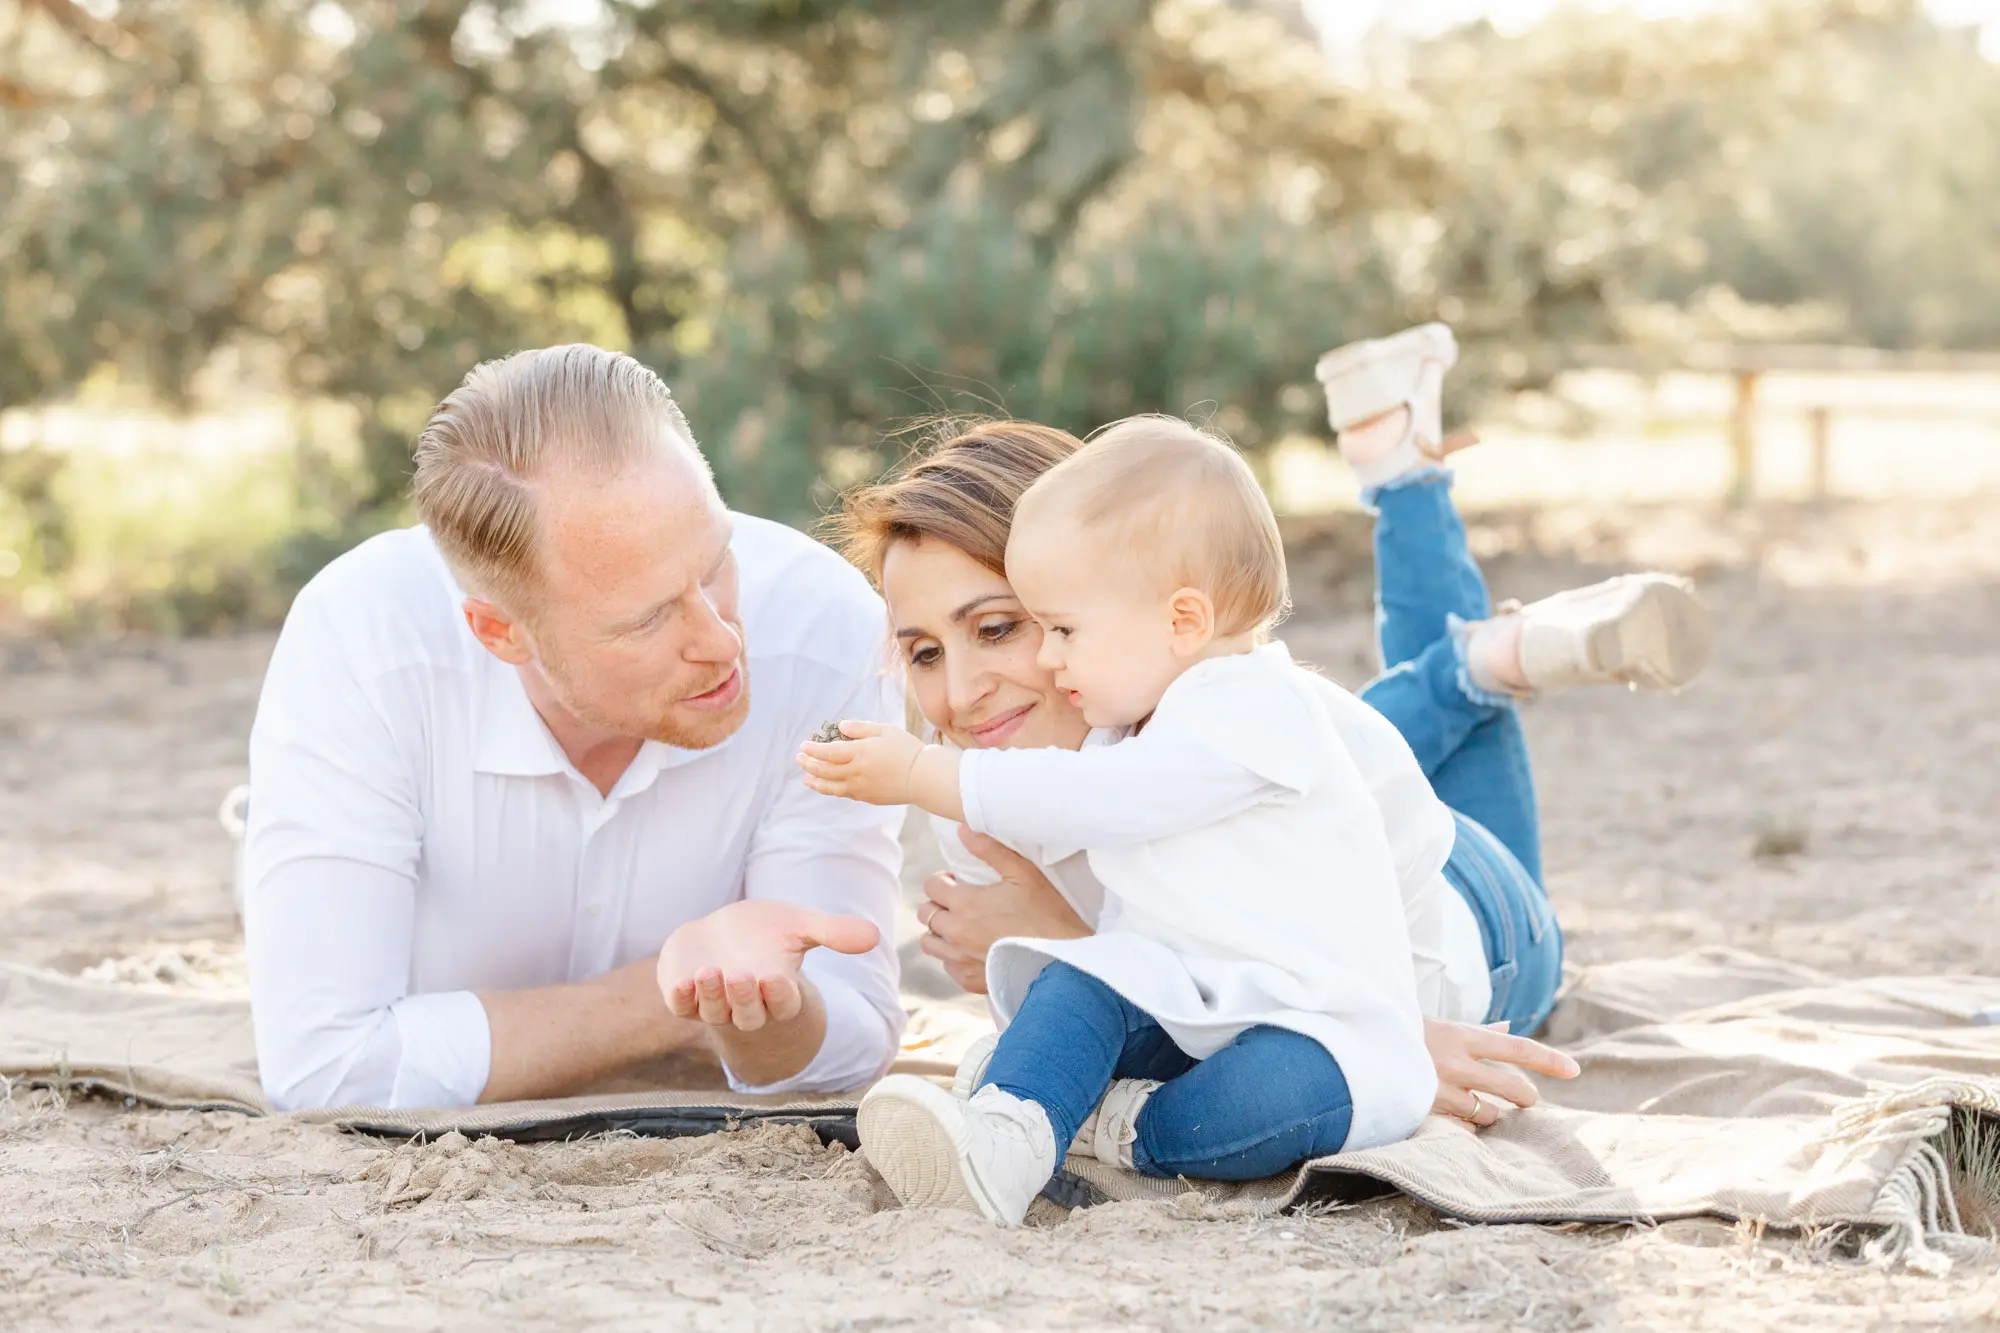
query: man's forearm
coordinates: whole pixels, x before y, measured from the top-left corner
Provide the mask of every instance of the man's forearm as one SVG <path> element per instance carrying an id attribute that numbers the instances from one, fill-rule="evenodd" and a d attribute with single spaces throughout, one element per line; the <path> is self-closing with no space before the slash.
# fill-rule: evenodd
<path id="1" fill-rule="evenodd" d="M 592 980 L 524 991 L 481 992 L 477 995 L 487 1013 L 491 1034 L 490 1069 L 482 1103 L 568 1095 L 641 1062 L 703 1044 L 705 1028 L 698 1022 L 676 1018 L 668 1011 L 658 985 L 654 959 L 645 958 Z"/>

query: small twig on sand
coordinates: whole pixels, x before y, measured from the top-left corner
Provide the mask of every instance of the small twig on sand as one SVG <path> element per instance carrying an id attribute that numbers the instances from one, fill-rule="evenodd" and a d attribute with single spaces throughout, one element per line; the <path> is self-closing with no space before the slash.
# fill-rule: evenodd
<path id="1" fill-rule="evenodd" d="M 189 1150 L 190 1140 L 184 1138 L 170 1145 L 138 1154 L 131 1159 L 130 1166 L 144 1183 L 150 1183 L 178 1167 L 181 1159 Z M 158 1161 L 147 1160 L 158 1157 Z"/>
<path id="2" fill-rule="evenodd" d="M 123 1225 L 121 1229 L 127 1236 L 138 1229 L 156 1213 L 199 1196 L 216 1193 L 237 1191 L 260 1197 L 268 1196 L 271 1192 L 267 1187 L 230 1182 L 200 1186 L 183 1192 L 175 1197 L 150 1206 Z"/>
<path id="3" fill-rule="evenodd" d="M 579 1243 L 541 1245 L 494 1253 L 469 1256 L 462 1267 L 469 1267 L 473 1264 L 488 1262 L 506 1262 L 532 1255 L 584 1251 L 617 1251 L 623 1247 L 608 1242 L 583 1242 Z"/>

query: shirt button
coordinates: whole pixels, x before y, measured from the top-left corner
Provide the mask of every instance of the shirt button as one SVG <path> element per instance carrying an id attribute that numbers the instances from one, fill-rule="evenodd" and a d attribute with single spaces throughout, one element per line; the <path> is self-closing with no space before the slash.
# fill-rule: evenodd
<path id="1" fill-rule="evenodd" d="M 586 904 L 586 912 L 588 915 L 595 916 L 599 914 L 601 909 L 601 902 L 593 901 Z"/>

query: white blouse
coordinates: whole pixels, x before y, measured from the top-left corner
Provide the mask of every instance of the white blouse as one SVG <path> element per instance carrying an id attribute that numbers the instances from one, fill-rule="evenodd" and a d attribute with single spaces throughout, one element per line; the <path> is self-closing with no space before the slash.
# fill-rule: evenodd
<path id="1" fill-rule="evenodd" d="M 1174 682 L 1140 734 L 1079 750 L 972 750 L 961 759 L 960 788 L 969 826 L 1054 864 L 1081 850 L 1106 893 L 1096 935 L 1080 940 L 1001 940 L 988 955 L 988 985 L 997 1014 L 1010 1020 L 1041 968 L 1057 958 L 1099 978 L 1154 1019 L 1191 1056 L 1206 1059 L 1252 1025 L 1278 1026 L 1312 1037 L 1340 1061 L 1354 1103 L 1348 1147 L 1374 1146 L 1406 1138 L 1429 1111 L 1437 1084 L 1425 1046 L 1399 874 L 1399 853 L 1437 868 L 1449 853 L 1453 825 L 1440 803 L 1431 840 L 1392 842 L 1382 808 L 1341 737 L 1321 678 L 1295 665 L 1284 645 L 1273 643 L 1248 653 L 1202 661 Z"/>

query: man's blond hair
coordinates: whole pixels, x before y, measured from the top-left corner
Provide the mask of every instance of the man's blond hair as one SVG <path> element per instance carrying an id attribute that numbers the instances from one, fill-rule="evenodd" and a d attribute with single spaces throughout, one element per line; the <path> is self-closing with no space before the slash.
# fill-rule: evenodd
<path id="1" fill-rule="evenodd" d="M 1018 502 L 1015 524 L 1063 519 L 1079 524 L 1110 558 L 1127 563 L 1166 590 L 1188 586 L 1206 592 L 1214 605 L 1219 636 L 1269 629 L 1289 608 L 1288 576 L 1282 542 L 1271 506 L 1249 465 L 1225 439 L 1183 420 L 1156 414 L 1123 419 L 1099 431 L 1079 450 L 1044 473 Z"/>
<path id="2" fill-rule="evenodd" d="M 475 367 L 433 413 L 416 443 L 414 488 L 418 511 L 463 587 L 519 611 L 538 590 L 540 533 L 534 482 L 558 469 L 594 476 L 612 476 L 678 439 L 708 475 L 683 413 L 658 375 L 631 357 L 586 344 L 572 344 L 516 353 Z"/>

